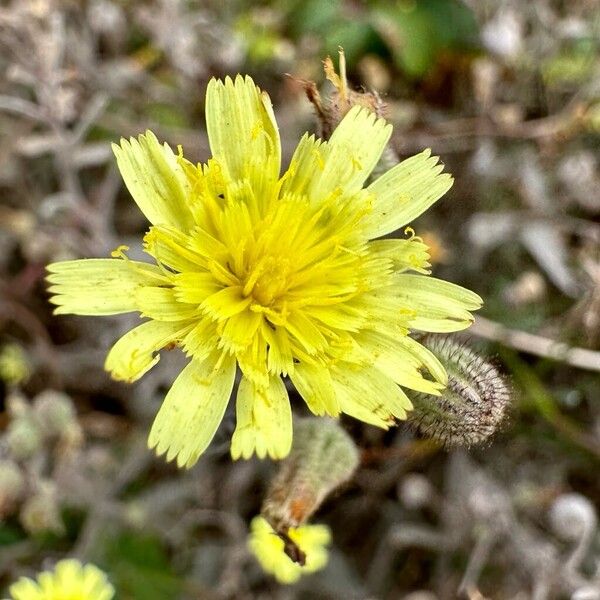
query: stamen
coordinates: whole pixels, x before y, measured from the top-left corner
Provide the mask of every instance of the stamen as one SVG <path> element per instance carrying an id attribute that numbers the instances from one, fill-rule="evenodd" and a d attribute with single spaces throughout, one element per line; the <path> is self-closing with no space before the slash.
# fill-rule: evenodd
<path id="1" fill-rule="evenodd" d="M 121 258 L 124 260 L 129 260 L 125 253 L 127 251 L 130 249 L 128 245 L 123 244 L 121 245 L 120 245 L 112 251 L 111 252 L 111 257 L 116 258 Z"/>
<path id="2" fill-rule="evenodd" d="M 256 265 L 251 272 L 243 288 L 243 294 L 246 298 L 251 294 L 255 284 L 260 276 L 264 270 L 264 259 L 261 259 Z"/>
<path id="3" fill-rule="evenodd" d="M 147 271 L 136 262 L 137 261 L 131 261 L 131 259 L 124 253 L 130 249 L 128 245 L 122 244 L 112 251 L 111 252 L 111 256 L 114 258 L 120 258 L 128 263 L 129 267 L 134 271 L 141 274 L 148 275 Z M 162 279 L 167 283 L 171 283 L 170 279 L 167 272 L 158 264 L 159 268 L 163 271 L 163 275 Z M 161 279 L 161 277 L 155 273 L 152 273 L 153 277 Z M 152 267 L 149 264 L 148 267 Z"/>

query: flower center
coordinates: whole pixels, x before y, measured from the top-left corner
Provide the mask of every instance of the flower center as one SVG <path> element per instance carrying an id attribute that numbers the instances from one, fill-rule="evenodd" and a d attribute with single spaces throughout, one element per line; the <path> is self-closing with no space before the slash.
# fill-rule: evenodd
<path id="1" fill-rule="evenodd" d="M 257 302 L 263 306 L 269 306 L 280 296 L 285 293 L 289 285 L 290 279 L 290 268 L 291 266 L 289 258 L 267 255 L 262 257 L 251 266 L 245 278 L 245 283 L 243 289 L 243 295 L 246 297 L 252 296 Z"/>

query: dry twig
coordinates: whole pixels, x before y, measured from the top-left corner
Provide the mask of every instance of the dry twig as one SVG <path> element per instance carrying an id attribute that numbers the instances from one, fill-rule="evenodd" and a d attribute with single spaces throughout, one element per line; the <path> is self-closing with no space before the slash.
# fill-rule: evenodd
<path id="1" fill-rule="evenodd" d="M 600 372 L 600 352 L 572 346 L 555 340 L 515 329 L 511 329 L 497 322 L 478 316 L 470 330 L 474 335 L 503 344 L 517 350 L 545 358 L 563 362 L 573 367 Z"/>

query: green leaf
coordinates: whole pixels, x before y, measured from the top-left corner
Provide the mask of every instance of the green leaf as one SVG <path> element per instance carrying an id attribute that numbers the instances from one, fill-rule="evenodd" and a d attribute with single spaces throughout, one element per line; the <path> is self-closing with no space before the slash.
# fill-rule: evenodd
<path id="1" fill-rule="evenodd" d="M 122 600 L 134 600 L 142 598 L 146 600 L 163 600 L 167 598 L 179 598 L 182 591 L 183 583 L 172 570 L 165 550 L 160 540 L 152 536 L 133 532 L 124 532 L 111 539 L 107 549 L 105 565 L 118 592 L 118 597 Z"/>
<path id="2" fill-rule="evenodd" d="M 0 546 L 9 546 L 20 541 L 23 541 L 25 538 L 22 530 L 15 525 L 13 525 L 6 523 L 0 524 Z"/>
<path id="3" fill-rule="evenodd" d="M 443 52 L 472 48 L 477 44 L 478 28 L 474 15 L 468 7 L 458 0 L 407 0 L 391 4 L 382 1 L 373 12 L 373 20 L 377 29 L 387 45 L 397 65 L 409 76 L 419 78 L 425 76 Z"/>

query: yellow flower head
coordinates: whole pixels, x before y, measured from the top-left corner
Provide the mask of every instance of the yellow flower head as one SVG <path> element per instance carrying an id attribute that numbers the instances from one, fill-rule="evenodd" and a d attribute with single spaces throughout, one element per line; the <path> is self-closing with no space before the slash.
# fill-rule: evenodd
<path id="1" fill-rule="evenodd" d="M 105 366 L 117 380 L 135 381 L 159 361 L 158 350 L 178 344 L 191 359 L 169 391 L 153 425 L 148 443 L 159 453 L 188 467 L 194 464 L 210 442 L 224 414 L 238 365 L 242 375 L 236 397 L 237 425 L 231 447 L 232 457 L 285 457 L 293 440 L 290 402 L 282 377 L 288 376 L 313 413 L 337 416 L 342 412 L 385 429 L 404 417 L 411 404 L 400 385 L 434 395 L 446 385 L 446 372 L 434 355 L 408 335 L 410 331 L 447 332 L 467 328 L 482 299 L 464 288 L 429 276 L 427 246 L 413 232 L 407 239 L 377 239 L 408 224 L 450 189 L 453 180 L 428 150 L 402 162 L 364 188 L 390 137 L 393 127 L 364 108 L 352 107 L 327 142 L 306 134 L 301 139 L 287 171 L 280 177 L 280 140 L 269 97 L 248 78 L 238 77 L 211 81 L 207 88 L 206 123 L 213 157 L 204 165 L 193 165 L 149 132 L 114 147 L 118 165 L 131 195 L 152 225 L 144 238 L 144 249 L 154 264 L 130 260 L 120 247 L 111 258 L 68 261 L 50 265 L 48 279 L 56 314 L 106 315 L 136 311 L 148 320 L 122 337 L 109 352 Z"/>
<path id="2" fill-rule="evenodd" d="M 280 583 L 289 584 L 296 582 L 303 574 L 315 572 L 324 568 L 328 560 L 328 553 L 325 547 L 331 543 L 330 529 L 324 525 L 304 525 L 297 528 L 290 528 L 287 535 L 305 555 L 305 564 L 301 565 L 291 559 L 285 552 L 285 542 L 272 528 L 263 517 L 257 516 L 251 521 L 251 533 L 248 540 L 248 547 L 258 560 L 265 572 L 272 574 Z"/>
<path id="3" fill-rule="evenodd" d="M 54 571 L 45 571 L 39 574 L 36 581 L 28 578 L 22 578 L 10 587 L 11 600 L 111 600 L 114 595 L 114 589 L 108 582 L 105 574 L 92 564 L 83 565 L 76 560 L 69 559 L 58 562 Z"/>

